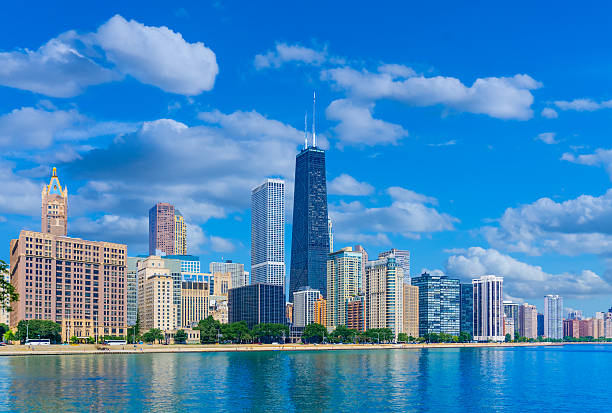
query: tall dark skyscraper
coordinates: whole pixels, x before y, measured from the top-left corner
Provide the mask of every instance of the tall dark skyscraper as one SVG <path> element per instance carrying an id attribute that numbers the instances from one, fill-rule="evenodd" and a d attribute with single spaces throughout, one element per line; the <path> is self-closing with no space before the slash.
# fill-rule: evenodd
<path id="1" fill-rule="evenodd" d="M 326 266 L 329 249 L 328 216 L 326 182 L 325 152 L 315 146 L 307 147 L 298 154 L 296 160 L 291 259 L 290 269 L 289 300 L 293 301 L 293 292 L 304 286 L 309 286 L 320 291 L 325 298 L 327 290 L 326 275 Z"/>

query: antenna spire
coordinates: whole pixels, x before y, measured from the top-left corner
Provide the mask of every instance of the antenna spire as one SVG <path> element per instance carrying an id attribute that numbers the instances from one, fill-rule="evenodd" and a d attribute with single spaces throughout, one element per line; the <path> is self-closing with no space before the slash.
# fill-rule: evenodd
<path id="1" fill-rule="evenodd" d="M 305 132 L 304 139 L 305 137 L 304 145 L 304 149 L 307 149 L 308 146 L 307 141 L 307 110 L 305 113 L 305 125 L 304 132 Z"/>
<path id="2" fill-rule="evenodd" d="M 313 118 L 312 127 L 313 143 L 313 147 L 316 147 L 316 133 L 315 129 L 316 111 L 316 91 L 314 91 L 313 94 Z"/>

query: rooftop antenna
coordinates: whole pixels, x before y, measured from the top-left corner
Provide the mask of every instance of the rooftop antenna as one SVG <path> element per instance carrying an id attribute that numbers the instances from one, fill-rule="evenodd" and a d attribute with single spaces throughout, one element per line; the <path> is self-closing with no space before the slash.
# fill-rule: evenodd
<path id="1" fill-rule="evenodd" d="M 305 137 L 304 145 L 304 149 L 307 149 L 308 145 L 307 147 L 307 112 L 305 112 L 305 130 L 304 128 L 305 133 L 304 137 Z"/>
<path id="2" fill-rule="evenodd" d="M 313 147 L 316 147 L 316 135 L 315 128 L 316 102 L 316 91 L 314 91 L 313 94 L 313 118 L 312 127 L 313 143 Z"/>

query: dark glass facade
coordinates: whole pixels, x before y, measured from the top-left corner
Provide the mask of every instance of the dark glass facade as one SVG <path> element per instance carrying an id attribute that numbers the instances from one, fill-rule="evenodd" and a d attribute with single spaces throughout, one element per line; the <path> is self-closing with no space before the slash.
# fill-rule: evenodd
<path id="1" fill-rule="evenodd" d="M 473 287 L 471 283 L 469 284 L 461 284 L 460 297 L 460 332 L 464 332 L 468 333 L 473 336 L 474 335 L 473 328 Z"/>
<path id="2" fill-rule="evenodd" d="M 326 183 L 325 152 L 315 147 L 311 147 L 301 151 L 296 158 L 295 181 L 290 272 L 289 298 L 293 299 L 293 292 L 302 287 L 309 286 L 320 291 L 323 296 L 327 298 L 326 268 L 329 249 L 328 216 Z"/>
<path id="3" fill-rule="evenodd" d="M 250 330 L 257 324 L 264 323 L 273 323 L 286 324 L 285 309 L 285 296 L 283 286 L 277 285 L 257 283 L 228 290 L 228 313 L 229 323 L 241 321 L 245 321 Z"/>
<path id="4" fill-rule="evenodd" d="M 459 335 L 460 329 L 460 283 L 458 279 L 451 279 L 446 276 L 433 275 L 426 273 L 412 279 L 412 285 L 419 286 L 419 334 L 422 338 L 425 334 L 435 333 L 438 334 L 443 333 L 453 335 Z"/>
<path id="5" fill-rule="evenodd" d="M 537 336 L 544 336 L 544 314 L 538 313 L 537 316 Z"/>

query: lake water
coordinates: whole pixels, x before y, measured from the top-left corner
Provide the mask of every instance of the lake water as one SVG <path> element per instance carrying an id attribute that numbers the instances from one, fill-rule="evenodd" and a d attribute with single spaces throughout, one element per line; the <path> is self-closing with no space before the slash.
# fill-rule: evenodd
<path id="1" fill-rule="evenodd" d="M 286 411 L 499 411 L 504 412 L 537 411 L 610 411 L 612 407 L 610 385 L 612 378 L 612 345 L 568 345 L 556 347 L 489 348 L 328 351 L 164 354 L 37 356 L 0 357 L 0 411 L 160 411 L 256 411 L 263 412 Z"/>

